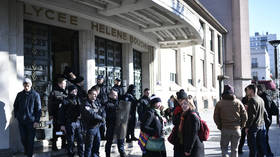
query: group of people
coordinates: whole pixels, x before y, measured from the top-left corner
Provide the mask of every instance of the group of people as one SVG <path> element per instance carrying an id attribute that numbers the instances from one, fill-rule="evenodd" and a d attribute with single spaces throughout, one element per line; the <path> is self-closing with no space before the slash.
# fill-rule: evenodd
<path id="1" fill-rule="evenodd" d="M 136 95 L 136 87 L 130 84 L 125 92 L 120 79 L 116 78 L 114 86 L 110 88 L 105 85 L 103 75 L 97 76 L 97 84 L 87 91 L 83 90 L 84 80 L 81 76 L 76 76 L 71 69 L 66 68 L 63 75 L 58 76 L 49 97 L 48 105 L 49 117 L 53 122 L 53 129 L 52 150 L 57 151 L 57 137 L 62 136 L 62 148 L 67 149 L 68 157 L 73 157 L 75 153 L 74 149 L 76 140 L 78 153 L 79 157 L 95 157 L 99 156 L 100 140 L 106 140 L 105 149 L 106 157 L 110 157 L 113 140 L 116 139 L 120 156 L 122 157 L 126 156 L 124 146 L 125 142 L 129 143 L 137 140 L 143 152 L 143 157 L 166 157 L 166 150 L 164 140 L 164 125 L 167 121 L 167 119 L 173 123 L 174 127 L 171 134 L 174 147 L 174 157 L 205 157 L 203 141 L 199 135 L 199 131 L 201 131 L 202 123 L 196 108 L 196 101 L 182 89 L 170 98 L 168 110 L 163 111 L 163 106 L 160 98 L 155 95 L 150 96 L 150 91 L 148 88 L 144 89 L 142 97 L 137 101 Z M 273 156 L 269 146 L 268 137 L 268 132 L 272 117 L 271 100 L 269 96 L 261 86 L 250 85 L 245 88 L 246 95 L 242 100 L 242 102 L 235 97 L 233 88 L 229 85 L 225 85 L 221 100 L 216 104 L 214 114 L 214 120 L 217 126 L 221 131 L 221 142 L 222 156 L 227 156 L 229 141 L 231 144 L 231 156 L 238 156 L 238 152 L 242 154 L 242 149 L 246 134 L 250 151 L 250 157 L 261 156 Z M 41 103 L 39 94 L 32 88 L 32 81 L 26 77 L 23 82 L 24 90 L 18 93 L 14 103 L 14 114 L 19 123 L 19 129 L 21 137 L 21 141 L 24 147 L 24 152 L 28 157 L 32 157 L 35 133 L 39 125 L 41 114 Z M 140 125 L 140 135 L 138 140 L 134 132 L 137 121 L 137 112 Z M 141 135 L 145 135 L 144 141 L 140 139 Z M 57 134 L 62 131 L 64 135 Z M 166 115 L 170 115 L 168 119 Z"/>
<path id="2" fill-rule="evenodd" d="M 261 157 L 265 155 L 269 157 L 274 156 L 270 148 L 268 134 L 269 128 L 272 122 L 272 117 L 273 113 L 279 111 L 274 111 L 273 105 L 275 105 L 270 96 L 266 92 L 264 85 L 260 85 L 250 84 L 245 89 L 246 96 L 240 101 L 234 94 L 234 88 L 229 85 L 224 85 L 224 91 L 222 95 L 222 99 L 216 104 L 214 114 L 214 120 L 216 124 L 218 129 L 221 130 L 221 139 L 220 144 L 222 152 L 222 156 L 224 157 L 228 156 L 228 146 L 231 142 L 231 157 L 237 157 L 238 155 L 243 153 L 243 147 L 245 140 L 247 134 L 247 141 L 249 149 L 249 157 Z"/>

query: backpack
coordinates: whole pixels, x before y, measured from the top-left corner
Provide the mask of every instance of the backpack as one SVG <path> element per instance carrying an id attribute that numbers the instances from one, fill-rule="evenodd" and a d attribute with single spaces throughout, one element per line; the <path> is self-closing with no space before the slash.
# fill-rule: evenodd
<path id="1" fill-rule="evenodd" d="M 207 141 L 209 137 L 210 131 L 210 130 L 207 124 L 206 125 L 206 121 L 202 120 L 195 112 L 192 113 L 199 119 L 200 123 L 200 130 L 198 132 L 199 139 L 202 141 Z"/>
<path id="2" fill-rule="evenodd" d="M 273 115 L 278 115 L 279 114 L 279 110 L 275 102 L 272 100 L 271 103 L 270 114 Z"/>

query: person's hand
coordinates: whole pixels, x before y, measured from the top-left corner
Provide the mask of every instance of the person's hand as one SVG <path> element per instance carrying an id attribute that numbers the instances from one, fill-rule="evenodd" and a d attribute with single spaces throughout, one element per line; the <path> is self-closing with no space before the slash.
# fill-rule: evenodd
<path id="1" fill-rule="evenodd" d="M 190 156 L 191 154 L 187 152 L 185 152 L 185 156 Z"/>
<path id="2" fill-rule="evenodd" d="M 248 130 L 250 129 L 246 128 L 245 129 L 245 133 L 248 134 Z"/>
<path id="3" fill-rule="evenodd" d="M 34 122 L 33 127 L 35 128 L 39 128 L 39 123 L 38 122 Z"/>
<path id="4" fill-rule="evenodd" d="M 163 111 L 164 110 L 164 106 L 160 106 L 160 111 Z"/>
<path id="5" fill-rule="evenodd" d="M 64 132 L 65 134 L 66 132 L 66 130 L 64 125 L 63 124 L 60 128 L 60 130 Z"/>

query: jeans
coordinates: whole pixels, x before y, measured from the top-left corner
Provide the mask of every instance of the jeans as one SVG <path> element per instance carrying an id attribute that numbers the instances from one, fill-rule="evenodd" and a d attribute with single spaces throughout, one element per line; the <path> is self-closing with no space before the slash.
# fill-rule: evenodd
<path id="1" fill-rule="evenodd" d="M 245 128 L 242 128 L 241 131 L 241 136 L 238 148 L 238 151 L 242 151 L 243 149 L 243 148 L 245 141 L 246 135 Z"/>
<path id="2" fill-rule="evenodd" d="M 28 157 L 32 157 L 33 153 L 33 150 L 35 134 L 36 131 L 34 127 L 33 128 L 33 123 L 25 123 L 27 124 L 19 122 L 19 129 L 20 133 L 21 141 L 24 147 L 24 151 L 25 153 Z"/>
<path id="3" fill-rule="evenodd" d="M 91 156 L 95 157 L 99 157 L 99 152 L 101 136 L 100 135 L 99 127 L 94 127 L 96 128 L 89 129 L 86 131 L 85 148 L 85 157 L 91 157 Z"/>
<path id="4" fill-rule="evenodd" d="M 229 141 L 231 144 L 231 157 L 238 157 L 238 153 L 237 150 L 239 142 L 241 135 L 241 130 L 239 129 L 222 129 L 221 132 L 221 139 L 220 143 L 222 152 L 222 157 L 227 157 L 228 155 L 228 149 Z"/>
<path id="5" fill-rule="evenodd" d="M 114 124 L 112 123 L 107 123 L 107 130 L 106 135 L 107 141 L 105 147 L 106 157 L 110 157 L 111 148 L 114 136 Z M 124 139 L 117 139 L 118 150 L 120 154 L 121 157 L 124 156 L 125 152 L 124 147 Z"/>
<path id="6" fill-rule="evenodd" d="M 70 157 L 74 157 L 74 143 L 75 137 L 77 138 L 78 148 L 78 153 L 79 157 L 84 157 L 83 141 L 83 137 L 81 125 L 80 121 L 78 120 L 79 121 L 68 123 L 67 123 L 65 127 L 66 127 L 66 133 L 67 139 L 68 145 L 67 143 L 68 149 L 67 147 L 68 155 Z"/>
<path id="7" fill-rule="evenodd" d="M 258 127 L 250 128 L 248 131 L 247 139 L 250 152 L 249 153 L 249 157 L 262 157 L 267 153 L 266 138 L 266 131 L 263 125 L 262 127 L 256 128 Z"/>

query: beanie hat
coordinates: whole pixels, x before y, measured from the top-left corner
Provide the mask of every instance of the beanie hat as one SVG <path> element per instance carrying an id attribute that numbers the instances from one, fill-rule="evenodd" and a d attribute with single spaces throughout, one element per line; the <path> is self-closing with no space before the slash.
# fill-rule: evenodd
<path id="1" fill-rule="evenodd" d="M 224 85 L 224 88 L 223 95 L 226 94 L 234 94 L 234 88 L 230 85 Z"/>
<path id="2" fill-rule="evenodd" d="M 32 83 L 31 79 L 27 78 L 26 77 L 23 81 L 23 85 L 25 83 L 31 84 L 29 85 L 32 85 Z"/>
<path id="3" fill-rule="evenodd" d="M 68 93 L 70 93 L 75 89 L 76 89 L 78 88 L 74 85 L 70 85 L 68 88 Z"/>
<path id="4" fill-rule="evenodd" d="M 154 96 L 150 98 L 150 104 L 153 105 L 159 102 L 161 102 L 161 99 L 159 97 L 155 96 Z"/>
<path id="5" fill-rule="evenodd" d="M 98 75 L 97 78 L 97 80 L 100 80 L 104 78 L 103 75 Z"/>
<path id="6" fill-rule="evenodd" d="M 177 99 L 187 99 L 188 97 L 186 92 L 182 89 L 180 91 L 176 93 L 177 97 Z"/>

